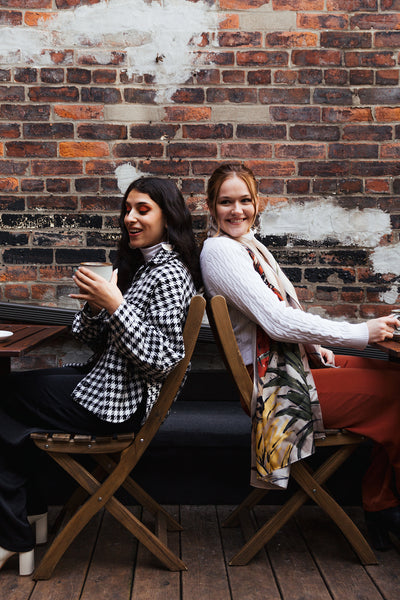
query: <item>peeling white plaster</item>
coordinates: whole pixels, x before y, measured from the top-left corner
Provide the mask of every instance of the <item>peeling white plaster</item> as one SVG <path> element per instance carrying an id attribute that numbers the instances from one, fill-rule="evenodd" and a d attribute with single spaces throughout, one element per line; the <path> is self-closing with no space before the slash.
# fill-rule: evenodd
<path id="1" fill-rule="evenodd" d="M 371 255 L 371 259 L 373 266 L 374 272 L 383 274 L 390 273 L 396 275 L 400 275 L 400 243 L 389 246 L 378 246 Z"/>
<path id="2" fill-rule="evenodd" d="M 117 179 L 117 183 L 118 187 L 122 194 L 124 194 L 129 186 L 133 181 L 147 174 L 137 170 L 131 163 L 127 163 L 120 166 L 115 169 L 115 174 Z"/>
<path id="3" fill-rule="evenodd" d="M 377 246 L 382 236 L 391 232 L 390 215 L 378 209 L 346 209 L 337 205 L 331 198 L 321 201 L 309 202 L 303 205 L 283 205 L 267 206 L 261 217 L 261 223 L 260 232 L 262 236 L 273 235 L 290 235 L 295 238 L 304 240 L 317 241 L 328 239 L 334 239 L 344 245 L 369 247 L 373 248 Z"/>
<path id="4" fill-rule="evenodd" d="M 380 300 L 385 303 L 388 304 L 393 304 L 397 303 L 398 293 L 398 289 L 397 285 L 395 285 L 385 292 L 381 292 L 379 295 Z"/>
<path id="5" fill-rule="evenodd" d="M 151 74 L 158 85 L 164 87 L 160 92 L 160 98 L 171 95 L 179 84 L 185 82 L 202 62 L 197 52 L 202 32 L 216 32 L 219 18 L 217 12 L 202 1 L 196 3 L 185 0 L 165 0 L 148 3 L 143 0 L 107 0 L 94 5 L 82 6 L 72 10 L 61 11 L 49 20 L 40 20 L 37 27 L 0 27 L 0 64 L 7 65 L 27 64 L 40 66 L 52 64 L 50 56 L 51 51 L 73 50 L 80 51 L 84 49 L 103 64 L 108 64 L 112 59 L 112 52 L 127 51 L 127 74 Z"/>

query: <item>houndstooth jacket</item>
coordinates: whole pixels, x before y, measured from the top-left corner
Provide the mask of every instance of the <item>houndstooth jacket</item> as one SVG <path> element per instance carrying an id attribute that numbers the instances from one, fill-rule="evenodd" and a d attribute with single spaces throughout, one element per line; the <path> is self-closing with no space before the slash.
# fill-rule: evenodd
<path id="1" fill-rule="evenodd" d="M 183 327 L 191 298 L 196 293 L 191 276 L 175 252 L 163 248 L 147 263 L 139 268 L 119 308 L 111 316 L 104 308 L 97 316 L 91 316 L 90 309 L 86 306 L 75 316 L 72 331 L 79 340 L 88 344 L 99 356 L 96 363 L 75 388 L 72 395 L 77 402 L 103 420 L 116 423 L 125 421 L 132 416 L 141 401 L 146 400 L 146 417 L 156 400 L 162 384 L 167 375 L 184 356 Z"/>

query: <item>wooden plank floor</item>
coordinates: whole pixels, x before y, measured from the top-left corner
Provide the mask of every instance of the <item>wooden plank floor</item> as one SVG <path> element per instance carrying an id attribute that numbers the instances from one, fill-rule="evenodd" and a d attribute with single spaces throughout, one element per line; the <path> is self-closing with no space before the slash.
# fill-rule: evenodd
<path id="1" fill-rule="evenodd" d="M 342 535 L 316 507 L 305 506 L 246 567 L 229 567 L 228 561 L 244 541 L 238 528 L 222 528 L 221 524 L 231 508 L 222 506 L 184 506 L 168 508 L 182 523 L 184 532 L 169 534 L 169 545 L 187 564 L 188 572 L 171 573 L 160 565 L 145 548 L 137 543 L 107 512 L 97 515 L 75 541 L 60 562 L 51 580 L 34 583 L 30 577 L 18 577 L 17 572 L 17 557 L 12 557 L 0 573 L 0 600 L 340 600 L 398 600 L 400 596 L 400 546 L 384 553 L 377 553 L 380 565 L 362 567 Z M 257 524 L 263 523 L 274 507 L 263 506 L 254 511 Z M 362 528 L 363 524 L 361 509 L 353 508 L 348 510 Z M 45 549 L 39 547 L 37 553 L 38 560 Z"/>

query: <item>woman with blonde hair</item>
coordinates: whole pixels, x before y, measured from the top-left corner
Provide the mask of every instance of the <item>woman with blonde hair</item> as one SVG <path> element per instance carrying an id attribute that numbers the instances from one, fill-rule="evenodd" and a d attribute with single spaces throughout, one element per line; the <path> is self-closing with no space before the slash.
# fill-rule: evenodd
<path id="1" fill-rule="evenodd" d="M 259 203 L 256 180 L 251 170 L 241 164 L 223 164 L 214 171 L 208 182 L 207 201 L 211 216 L 210 233 L 203 246 L 200 259 L 204 283 L 209 296 L 220 294 L 226 298 L 236 338 L 245 363 L 254 375 L 255 392 L 252 409 L 253 437 L 252 484 L 257 486 L 266 485 L 286 487 L 290 463 L 314 453 L 314 439 L 324 436 L 324 428 L 344 428 L 370 438 L 375 442 L 371 462 L 363 480 L 362 493 L 367 524 L 373 545 L 381 551 L 390 547 L 389 531 L 400 539 L 400 404 L 399 399 L 400 369 L 392 363 L 353 356 L 335 355 L 323 345 L 364 349 L 368 344 L 392 338 L 394 329 L 400 325 L 396 317 L 386 316 L 360 323 L 336 322 L 302 310 L 294 287 L 268 250 L 254 235 L 254 228 L 258 215 Z"/>

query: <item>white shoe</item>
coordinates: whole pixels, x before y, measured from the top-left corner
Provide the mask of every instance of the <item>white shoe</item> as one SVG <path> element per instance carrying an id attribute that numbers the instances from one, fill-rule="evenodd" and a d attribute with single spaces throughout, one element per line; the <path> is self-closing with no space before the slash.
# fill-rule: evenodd
<path id="1" fill-rule="evenodd" d="M 19 554 L 19 575 L 23 576 L 30 575 L 34 570 L 34 549 L 26 552 L 18 552 L 10 551 L 0 547 L 0 571 L 5 563 L 9 558 L 15 554 Z"/>
<path id="2" fill-rule="evenodd" d="M 31 525 L 35 524 L 36 538 L 36 544 L 43 544 L 47 543 L 47 536 L 48 532 L 47 521 L 47 513 L 48 512 L 36 515 L 31 515 L 27 517 L 28 520 Z"/>

